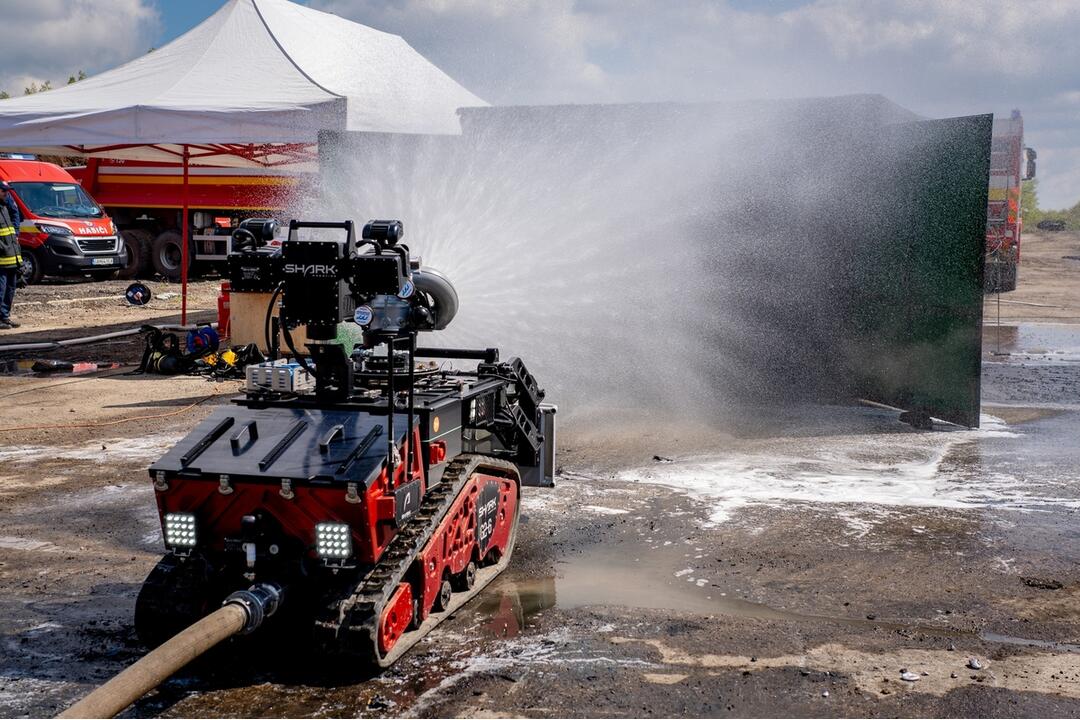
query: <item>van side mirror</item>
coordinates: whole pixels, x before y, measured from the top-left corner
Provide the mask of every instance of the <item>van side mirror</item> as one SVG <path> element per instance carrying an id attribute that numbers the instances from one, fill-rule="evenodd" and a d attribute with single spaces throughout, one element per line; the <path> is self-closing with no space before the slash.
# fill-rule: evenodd
<path id="1" fill-rule="evenodd" d="M 1036 177 L 1036 164 L 1037 152 L 1032 148 L 1024 148 L 1026 164 L 1025 171 L 1022 178 L 1024 180 L 1030 180 Z"/>

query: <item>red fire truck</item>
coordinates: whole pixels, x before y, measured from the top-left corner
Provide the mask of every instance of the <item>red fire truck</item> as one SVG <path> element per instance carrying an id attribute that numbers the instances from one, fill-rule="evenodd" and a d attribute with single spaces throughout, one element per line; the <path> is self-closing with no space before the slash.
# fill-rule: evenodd
<path id="1" fill-rule="evenodd" d="M 121 160 L 90 160 L 86 166 L 67 169 L 107 211 L 119 229 L 129 260 L 120 277 L 132 277 L 156 273 L 175 280 L 181 277 L 183 174 L 181 165 Z M 230 251 L 232 229 L 244 218 L 274 214 L 281 215 L 317 176 L 314 172 L 287 172 L 277 169 L 190 166 L 189 171 L 188 194 L 190 234 L 189 271 L 211 264 L 223 264 Z"/>
<path id="2" fill-rule="evenodd" d="M 1022 181 L 1034 178 L 1036 153 L 1033 149 L 1024 147 L 1023 121 L 1019 110 L 1013 110 L 1009 118 L 995 118 L 993 126 L 987 220 L 984 289 L 987 293 L 1015 291 L 1017 282 L 1017 267 L 1020 261 L 1020 242 L 1022 227 L 1021 201 Z"/>

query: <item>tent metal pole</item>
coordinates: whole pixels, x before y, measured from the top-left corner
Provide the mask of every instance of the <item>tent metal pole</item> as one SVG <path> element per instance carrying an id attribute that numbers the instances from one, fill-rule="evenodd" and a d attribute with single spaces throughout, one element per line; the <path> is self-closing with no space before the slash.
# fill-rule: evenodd
<path id="1" fill-rule="evenodd" d="M 189 235 L 189 166 L 190 148 L 185 143 L 183 150 L 182 231 L 181 266 L 182 301 L 181 324 L 187 325 L 188 277 L 189 251 L 190 240 Z"/>

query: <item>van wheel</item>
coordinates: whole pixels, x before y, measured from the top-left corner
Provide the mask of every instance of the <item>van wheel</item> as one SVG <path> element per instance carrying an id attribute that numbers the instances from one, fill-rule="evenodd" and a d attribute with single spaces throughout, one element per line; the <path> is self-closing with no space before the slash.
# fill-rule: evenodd
<path id="1" fill-rule="evenodd" d="M 131 279 L 142 276 L 150 270 L 153 241 L 153 236 L 150 232 L 140 229 L 121 230 L 121 238 L 124 244 L 128 258 L 128 264 L 118 272 L 118 277 L 122 279 Z"/>
<path id="2" fill-rule="evenodd" d="M 165 231 L 154 240 L 151 258 L 154 271 L 172 281 L 177 281 L 181 280 L 182 244 L 182 238 L 179 233 L 172 231 Z M 194 251 L 193 247 L 189 246 L 188 261 L 188 270 L 190 274 Z"/>
<path id="3" fill-rule="evenodd" d="M 22 251 L 22 257 L 23 261 L 20 269 L 24 280 L 28 284 L 38 284 L 44 276 L 43 265 L 37 250 L 25 248 Z"/>

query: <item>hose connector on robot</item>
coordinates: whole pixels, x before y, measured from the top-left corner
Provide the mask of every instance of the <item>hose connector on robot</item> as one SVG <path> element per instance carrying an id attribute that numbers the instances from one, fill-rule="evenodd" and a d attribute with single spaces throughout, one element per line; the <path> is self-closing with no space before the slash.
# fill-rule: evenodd
<path id="1" fill-rule="evenodd" d="M 226 598 L 223 605 L 236 604 L 242 607 L 247 613 L 247 622 L 239 634 L 247 635 L 259 628 L 265 619 L 275 614 L 282 601 L 283 589 L 275 583 L 260 583 L 252 586 L 248 589 L 235 592 Z"/>

